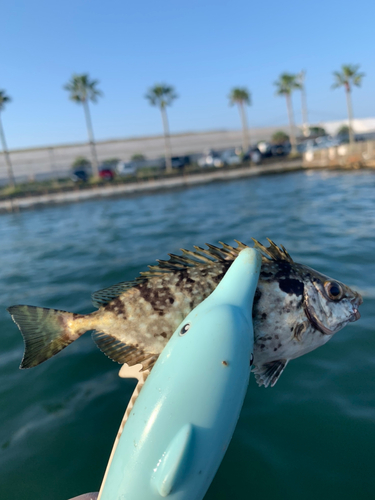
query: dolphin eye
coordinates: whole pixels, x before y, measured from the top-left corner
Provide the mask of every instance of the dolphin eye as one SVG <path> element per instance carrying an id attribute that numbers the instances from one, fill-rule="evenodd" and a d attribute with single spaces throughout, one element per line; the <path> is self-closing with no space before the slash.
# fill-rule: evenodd
<path id="1" fill-rule="evenodd" d="M 343 295 L 343 291 L 341 286 L 337 282 L 331 281 L 327 281 L 329 282 L 325 282 L 324 287 L 326 292 L 329 299 L 337 301 L 341 299 Z"/>
<path id="2" fill-rule="evenodd" d="M 179 333 L 180 336 L 184 336 L 186 334 L 190 327 L 190 324 L 188 323 L 184 325 L 181 329 Z"/>

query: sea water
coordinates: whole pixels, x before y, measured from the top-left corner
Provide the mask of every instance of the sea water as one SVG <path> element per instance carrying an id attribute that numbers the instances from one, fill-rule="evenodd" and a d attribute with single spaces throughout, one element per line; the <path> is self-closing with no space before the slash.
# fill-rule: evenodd
<path id="1" fill-rule="evenodd" d="M 92 311 L 90 293 L 118 282 L 131 280 L 158 258 L 166 259 L 168 252 L 178 253 L 179 249 L 223 241 L 231 244 L 235 238 L 251 245 L 251 236 L 265 243 L 266 236 L 284 246 L 296 261 L 310 266 L 355 288 L 363 294 L 362 319 L 336 334 L 328 344 L 290 363 L 274 388 L 259 388 L 252 377 L 237 429 L 221 466 L 206 496 L 206 500 L 219 500 L 252 498 L 293 500 L 374 499 L 375 492 L 375 174 L 363 171 L 342 173 L 322 171 L 266 176 L 130 198 L 107 199 L 0 215 L 0 500 L 64 500 L 85 492 L 98 490 L 118 427 L 135 383 L 118 377 L 119 366 L 104 356 L 86 334 L 60 354 L 32 370 L 18 370 L 24 347 L 21 335 L 5 308 L 15 304 L 28 304 L 84 313 Z"/>

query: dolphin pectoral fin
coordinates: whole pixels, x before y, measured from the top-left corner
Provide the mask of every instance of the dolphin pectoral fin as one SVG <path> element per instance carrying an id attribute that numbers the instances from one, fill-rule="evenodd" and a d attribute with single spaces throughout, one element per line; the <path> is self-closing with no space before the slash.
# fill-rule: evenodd
<path id="1" fill-rule="evenodd" d="M 182 479 L 184 470 L 186 470 L 187 463 L 187 459 L 193 434 L 193 426 L 190 424 L 185 424 L 172 440 L 156 465 L 155 473 L 152 478 L 152 483 L 158 492 L 162 497 L 167 497 L 176 486 Z"/>
<path id="2" fill-rule="evenodd" d="M 272 388 L 276 383 L 283 372 L 289 360 L 285 359 L 281 359 L 279 360 L 271 361 L 253 369 L 253 373 L 255 374 L 256 381 L 259 386 L 265 385 L 263 386 L 267 387 L 270 385 Z"/>

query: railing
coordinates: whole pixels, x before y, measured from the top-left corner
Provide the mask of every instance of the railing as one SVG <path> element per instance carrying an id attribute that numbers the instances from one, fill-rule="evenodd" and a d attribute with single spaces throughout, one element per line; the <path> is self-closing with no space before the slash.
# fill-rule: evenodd
<path id="1" fill-rule="evenodd" d="M 306 151 L 303 155 L 303 166 L 307 168 L 310 167 L 362 167 L 375 167 L 375 141 L 367 141 L 365 142 L 357 142 L 351 145 L 349 144 L 344 144 L 319 150 L 312 150 Z"/>

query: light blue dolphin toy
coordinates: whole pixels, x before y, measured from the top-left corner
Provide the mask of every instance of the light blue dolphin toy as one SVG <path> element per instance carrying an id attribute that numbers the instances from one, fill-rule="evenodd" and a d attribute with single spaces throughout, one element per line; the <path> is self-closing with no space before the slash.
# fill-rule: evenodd
<path id="1" fill-rule="evenodd" d="M 261 257 L 255 249 L 243 249 L 213 293 L 187 316 L 174 333 L 147 379 L 132 409 L 111 458 L 98 498 L 102 500 L 155 500 L 167 497 L 171 500 L 202 500 L 221 462 L 233 434 L 248 386 L 253 345 L 252 304 L 261 266 Z"/>

